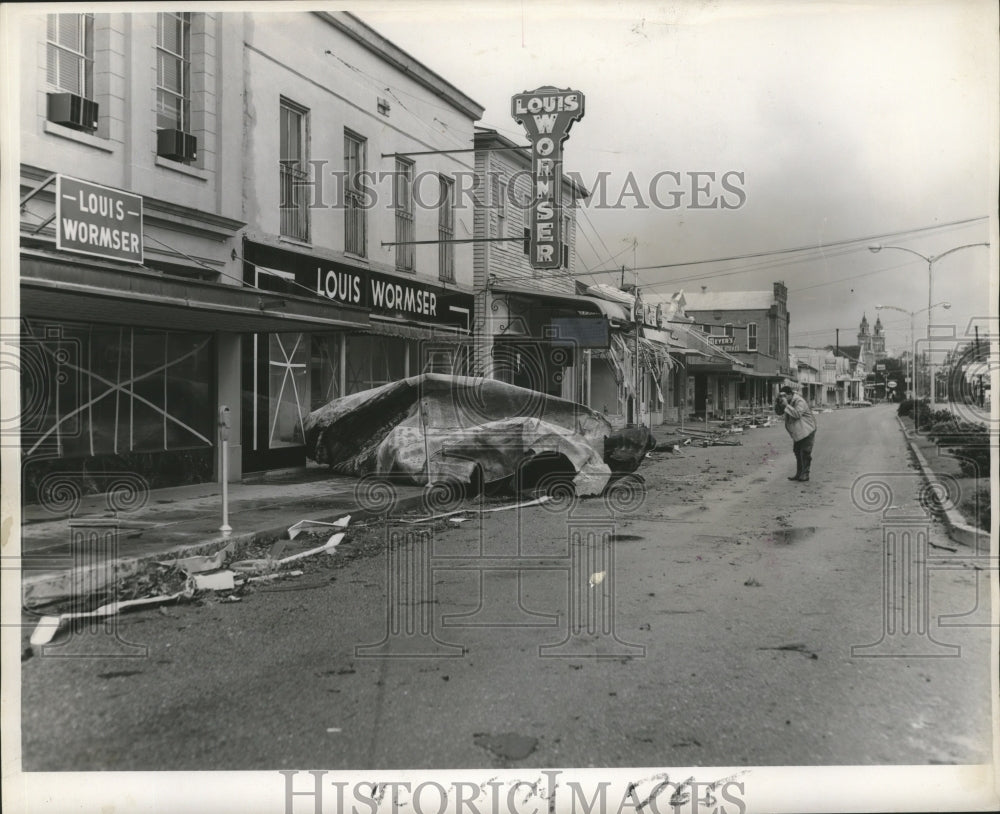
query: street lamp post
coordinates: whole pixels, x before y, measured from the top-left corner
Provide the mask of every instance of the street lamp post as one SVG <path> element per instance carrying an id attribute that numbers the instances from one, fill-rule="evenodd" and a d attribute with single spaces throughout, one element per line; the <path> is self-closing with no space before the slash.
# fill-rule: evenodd
<path id="1" fill-rule="evenodd" d="M 931 340 L 931 311 L 933 307 L 932 302 L 932 271 L 934 263 L 946 256 L 963 249 L 981 246 L 990 246 L 988 242 L 966 244 L 949 249 L 937 255 L 927 256 L 906 247 L 898 246 L 883 246 L 879 244 L 870 245 L 869 250 L 873 253 L 877 253 L 883 249 L 894 249 L 907 252 L 918 257 L 927 263 L 928 271 L 928 318 L 927 339 Z M 929 360 L 930 384 L 930 401 L 933 409 L 935 398 L 935 386 L 933 365 Z"/>
<path id="2" fill-rule="evenodd" d="M 876 305 L 876 310 L 894 310 L 906 314 L 910 317 L 910 322 L 909 337 L 911 354 L 910 365 L 911 369 L 910 376 L 910 380 L 912 388 L 912 397 L 917 398 L 916 375 L 915 340 L 914 323 L 914 317 L 918 314 L 925 312 L 929 312 L 932 307 L 943 306 L 946 310 L 951 308 L 950 302 L 942 301 L 926 308 L 915 311 L 910 311 L 897 306 L 889 305 Z"/>

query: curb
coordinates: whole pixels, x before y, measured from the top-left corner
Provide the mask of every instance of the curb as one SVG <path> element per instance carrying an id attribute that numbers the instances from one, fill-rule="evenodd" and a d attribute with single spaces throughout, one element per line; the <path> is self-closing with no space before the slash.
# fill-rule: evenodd
<path id="1" fill-rule="evenodd" d="M 201 542 L 177 546 L 157 552 L 134 557 L 113 558 L 99 563 L 29 576 L 22 575 L 22 588 L 21 603 L 24 608 L 71 597 L 81 597 L 84 592 L 82 588 L 92 591 L 107 584 L 111 575 L 116 579 L 130 576 L 160 561 L 190 556 L 209 556 L 232 544 L 248 544 L 264 538 L 280 538 L 286 536 L 289 522 L 281 525 L 227 536 L 219 535 Z M 309 519 L 330 522 L 349 513 L 355 521 L 381 517 L 379 513 L 369 509 L 357 507 L 352 510 L 343 509 L 328 515 L 309 516 Z M 422 505 L 425 499 L 422 494 L 399 499 L 394 507 L 396 512 L 409 511 Z"/>
<path id="2" fill-rule="evenodd" d="M 988 550 L 991 542 L 990 533 L 968 525 L 956 508 L 944 508 L 945 519 L 944 524 L 949 538 L 955 542 L 977 549 L 982 541 Z M 896 419 L 908 447 L 915 457 L 922 476 L 929 485 L 934 474 L 932 469 L 922 452 L 912 441 L 906 428 L 898 414 Z"/>

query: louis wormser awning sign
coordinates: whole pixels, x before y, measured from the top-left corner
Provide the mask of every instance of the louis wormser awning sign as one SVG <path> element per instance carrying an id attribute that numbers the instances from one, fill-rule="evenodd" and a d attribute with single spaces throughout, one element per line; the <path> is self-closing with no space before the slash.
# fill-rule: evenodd
<path id="1" fill-rule="evenodd" d="M 127 262 L 143 263 L 143 230 L 142 197 L 120 190 L 61 175 L 56 178 L 56 249 Z"/>

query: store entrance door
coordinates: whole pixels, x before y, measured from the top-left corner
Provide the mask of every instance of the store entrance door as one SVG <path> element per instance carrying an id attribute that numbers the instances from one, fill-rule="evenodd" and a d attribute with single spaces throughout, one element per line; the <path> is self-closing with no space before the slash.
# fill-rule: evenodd
<path id="1" fill-rule="evenodd" d="M 282 333 L 278 334 L 250 334 L 243 337 L 242 360 L 242 463 L 244 473 L 303 466 L 307 463 L 303 421 L 309 413 L 340 395 L 342 385 L 340 344 L 343 339 L 336 334 Z"/>
<path id="2" fill-rule="evenodd" d="M 706 374 L 698 374 L 694 376 L 694 404 L 695 414 L 699 417 L 707 418 L 708 384 Z"/>

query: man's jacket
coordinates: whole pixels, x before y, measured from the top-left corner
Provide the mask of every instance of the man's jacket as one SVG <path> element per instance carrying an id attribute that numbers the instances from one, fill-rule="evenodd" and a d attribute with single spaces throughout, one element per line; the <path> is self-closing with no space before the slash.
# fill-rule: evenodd
<path id="1" fill-rule="evenodd" d="M 793 394 L 788 398 L 783 414 L 785 422 L 785 427 L 794 441 L 800 441 L 816 430 L 816 422 L 812 412 L 806 400 L 800 394 Z"/>

